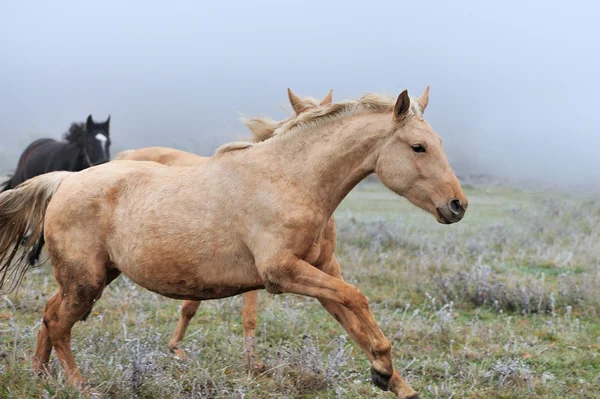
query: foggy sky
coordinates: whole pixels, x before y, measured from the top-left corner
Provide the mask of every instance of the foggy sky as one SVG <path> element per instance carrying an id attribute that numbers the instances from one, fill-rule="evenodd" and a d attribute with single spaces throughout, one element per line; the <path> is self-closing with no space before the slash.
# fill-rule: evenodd
<path id="1" fill-rule="evenodd" d="M 288 116 L 280 107 L 287 106 L 286 87 L 301 95 L 323 96 L 333 87 L 335 100 L 356 98 L 367 92 L 399 93 L 406 87 L 411 95 L 419 95 L 426 85 L 431 85 L 430 102 L 425 117 L 441 136 L 452 165 L 476 173 L 493 173 L 501 176 L 540 179 L 551 182 L 600 185 L 598 89 L 600 52 L 599 4 L 594 2 L 524 1 L 485 2 L 481 1 L 302 1 L 106 1 L 93 3 L 76 1 L 45 2 L 20 0 L 0 4 L 0 156 L 15 162 L 32 137 L 60 137 L 72 121 L 82 121 L 91 113 L 99 122 L 110 114 L 113 150 L 160 145 L 190 150 L 209 156 L 218 145 L 247 134 L 238 119 L 240 115 L 268 115 L 277 119 Z"/>

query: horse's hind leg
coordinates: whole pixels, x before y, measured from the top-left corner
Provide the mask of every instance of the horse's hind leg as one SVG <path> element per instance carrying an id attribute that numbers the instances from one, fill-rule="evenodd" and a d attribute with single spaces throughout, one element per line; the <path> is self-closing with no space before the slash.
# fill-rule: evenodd
<path id="1" fill-rule="evenodd" d="M 120 276 L 121 272 L 117 269 L 110 269 L 112 270 L 108 270 L 106 279 L 105 286 L 106 287 L 113 281 L 118 277 Z M 93 309 L 93 306 L 82 316 L 81 321 L 86 321 Z"/>
<path id="2" fill-rule="evenodd" d="M 44 371 L 49 361 L 52 348 L 52 345 L 45 319 L 44 317 L 37 339 L 36 346 L 36 350 L 33 361 L 32 367 L 33 371 Z M 45 314 L 49 314 L 55 312 L 54 306 L 55 308 L 59 298 L 59 294 L 57 293 L 48 300 L 45 309 Z"/>
<path id="3" fill-rule="evenodd" d="M 106 281 L 106 271 L 103 263 L 83 264 L 61 262 L 54 258 L 53 268 L 55 277 L 59 285 L 59 292 L 49 300 L 44 315 L 43 324 L 38 337 L 34 367 L 38 367 L 48 361 L 50 348 L 54 347 L 69 379 L 75 385 L 81 384 L 83 380 L 74 359 L 71 348 L 71 331 L 73 326 L 92 306 L 95 301 L 100 297 Z M 48 336 L 51 344 L 48 344 Z"/>
<path id="4" fill-rule="evenodd" d="M 194 316 L 200 304 L 200 301 L 194 301 L 184 300 L 180 317 L 176 328 L 168 344 L 169 349 L 179 358 L 183 360 L 187 359 L 188 357 L 184 350 L 178 347 L 180 344 L 184 337 L 185 333 L 190 321 Z"/>
<path id="5" fill-rule="evenodd" d="M 259 292 L 257 290 L 244 293 L 243 296 L 244 303 L 242 311 L 242 324 L 244 331 L 244 357 L 246 364 L 252 372 L 260 372 L 264 370 L 264 364 L 257 360 L 254 347 L 256 329 L 258 314 L 258 296 Z"/>

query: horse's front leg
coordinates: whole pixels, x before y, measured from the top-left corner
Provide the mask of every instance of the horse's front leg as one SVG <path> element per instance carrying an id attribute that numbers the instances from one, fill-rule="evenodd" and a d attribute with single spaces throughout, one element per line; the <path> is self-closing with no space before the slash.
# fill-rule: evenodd
<path id="1" fill-rule="evenodd" d="M 390 355 L 391 345 L 377 324 L 372 314 L 366 297 L 359 289 L 314 267 L 308 263 L 293 256 L 287 256 L 277 259 L 272 259 L 259 265 L 259 269 L 264 280 L 266 289 L 273 293 L 294 293 L 314 297 L 325 303 L 333 302 L 339 305 L 339 309 L 345 309 L 354 316 L 359 323 L 365 338 L 357 339 L 360 335 L 360 331 L 357 326 L 352 330 L 357 336 L 353 336 L 370 356 L 373 381 L 376 385 L 385 390 L 393 389 L 398 397 L 403 399 L 416 398 L 418 394 L 404 383 L 404 389 L 399 390 L 399 375 L 394 370 Z M 342 315 L 348 317 L 346 324 L 350 329 L 353 320 L 346 312 Z"/>
<path id="2" fill-rule="evenodd" d="M 363 329 L 359 320 L 349 309 L 334 301 L 323 299 L 319 299 L 322 305 L 343 327 L 349 335 L 360 347 L 367 356 L 371 362 L 374 358 L 370 351 L 370 345 L 367 335 Z M 388 389 L 401 398 L 418 398 L 415 392 L 404 380 L 395 369 L 389 382 L 384 378 L 382 381 L 376 373 L 372 377 L 374 383 L 379 386 L 379 382 L 386 385 L 380 387 L 383 389 Z M 334 255 L 329 263 L 322 268 L 324 272 L 336 278 L 343 280 L 339 263 Z"/>

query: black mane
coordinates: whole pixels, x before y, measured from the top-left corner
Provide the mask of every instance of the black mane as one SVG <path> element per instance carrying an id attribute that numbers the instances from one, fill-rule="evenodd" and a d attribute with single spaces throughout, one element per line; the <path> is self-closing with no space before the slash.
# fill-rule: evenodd
<path id="1" fill-rule="evenodd" d="M 73 122 L 70 127 L 68 131 L 63 135 L 63 139 L 70 142 L 75 143 L 81 143 L 86 132 L 85 123 L 77 123 Z"/>

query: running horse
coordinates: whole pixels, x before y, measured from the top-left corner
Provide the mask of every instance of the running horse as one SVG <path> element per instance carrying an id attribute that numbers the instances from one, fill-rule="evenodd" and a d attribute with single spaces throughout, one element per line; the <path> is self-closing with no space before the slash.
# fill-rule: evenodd
<path id="1" fill-rule="evenodd" d="M 256 143 L 264 141 L 272 137 L 275 131 L 286 122 L 309 110 L 325 106 L 332 102 L 332 89 L 321 101 L 311 97 L 300 98 L 288 88 L 288 96 L 293 113 L 288 119 L 277 121 L 266 118 L 243 118 L 243 122 L 252 134 L 251 141 Z M 175 149 L 163 147 L 150 147 L 134 150 L 126 150 L 118 153 L 113 160 L 126 160 L 151 161 L 170 166 L 185 166 L 200 165 L 207 161 L 210 157 L 202 157 L 195 154 Z M 244 332 L 244 348 L 243 353 L 246 364 L 251 371 L 256 373 L 264 370 L 264 364 L 256 359 L 255 349 L 254 345 L 258 315 L 258 290 L 242 293 L 243 300 L 242 317 L 242 325 Z M 180 359 L 187 359 L 188 357 L 184 350 L 180 346 L 190 321 L 195 315 L 200 305 L 200 301 L 186 300 L 183 304 L 177 326 L 168 344 L 168 348 Z M 335 224 L 332 216 L 324 236 L 331 248 L 332 253 L 335 248 L 336 241 Z"/>
<path id="2" fill-rule="evenodd" d="M 260 143 L 237 142 L 226 144 L 201 166 L 171 167 L 152 162 L 114 161 L 78 172 L 54 172 L 33 178 L 0 195 L 0 291 L 15 290 L 29 266 L 17 243 L 31 227 L 33 241 L 44 233 L 59 291 L 47 302 L 36 345 L 33 370 L 45 370 L 53 347 L 71 384 L 84 384 L 71 349 L 71 327 L 86 314 L 101 296 L 107 281 L 122 273 L 140 286 L 170 298 L 193 300 L 220 299 L 263 288 L 272 294 L 291 293 L 317 298 L 370 359 L 372 383 L 402 399 L 413 399 L 419 397 L 392 366 L 391 345 L 373 317 L 367 298 L 361 291 L 341 278 L 340 266 L 321 244 L 332 214 L 349 192 L 361 181 L 374 172 L 386 187 L 434 216 L 439 223 L 450 224 L 462 221 L 469 203 L 443 151 L 441 139 L 422 116 L 429 99 L 427 91 L 418 98 L 410 98 L 406 89 L 396 98 L 369 93 L 360 98 L 307 111 L 279 127 L 273 137 Z"/>
<path id="3" fill-rule="evenodd" d="M 1 184 L 0 192 L 11 189 L 30 178 L 53 171 L 79 171 L 95 165 L 107 162 L 110 158 L 109 150 L 110 144 L 109 128 L 110 122 L 110 115 L 105 122 L 98 123 L 93 120 L 90 114 L 85 123 L 72 123 L 67 133 L 63 134 L 63 141 L 58 141 L 51 138 L 40 138 L 28 145 L 21 155 L 14 174 Z M 43 235 L 29 253 L 28 260 L 32 266 L 37 263 L 44 245 L 44 239 Z"/>

